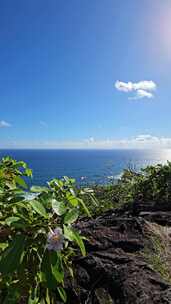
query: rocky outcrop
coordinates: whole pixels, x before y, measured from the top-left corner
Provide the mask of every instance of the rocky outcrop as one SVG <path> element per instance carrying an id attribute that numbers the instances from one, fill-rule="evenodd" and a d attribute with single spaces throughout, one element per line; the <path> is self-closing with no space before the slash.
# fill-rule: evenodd
<path id="1" fill-rule="evenodd" d="M 111 210 L 107 212 L 103 215 L 95 219 L 89 219 L 80 221 L 77 225 L 77 227 L 87 239 L 86 241 L 87 257 L 78 257 L 73 261 L 75 268 L 75 279 L 74 284 L 68 286 L 69 299 L 69 303 L 80 304 L 108 304 L 112 303 L 117 304 L 171 304 L 171 284 L 158 273 L 153 265 L 148 263 L 144 253 L 147 249 L 153 256 L 153 244 L 148 227 L 148 220 L 160 223 L 160 221 L 162 225 L 170 223 L 170 209 L 167 217 L 167 210 L 155 210 L 159 207 L 153 203 L 153 209 L 145 204 L 136 208 L 136 203 L 131 212 L 121 210 L 116 212 Z"/>
<path id="2" fill-rule="evenodd" d="M 140 201 L 136 201 L 133 205 L 133 214 L 140 216 L 152 222 L 155 222 L 161 225 L 166 226 L 171 226 L 171 203 L 169 202 L 158 202 L 150 201 L 146 202 Z"/>

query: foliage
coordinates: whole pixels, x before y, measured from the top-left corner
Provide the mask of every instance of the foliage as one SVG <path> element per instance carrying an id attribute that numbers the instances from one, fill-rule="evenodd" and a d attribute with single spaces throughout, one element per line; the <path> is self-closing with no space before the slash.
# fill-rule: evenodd
<path id="1" fill-rule="evenodd" d="M 123 195 L 128 202 L 134 201 L 136 199 L 142 199 L 145 201 L 151 200 L 156 201 L 169 201 L 171 197 L 171 162 L 168 161 L 165 165 L 159 164 L 155 166 L 148 166 L 139 172 L 129 170 L 125 170 L 122 177 L 120 182 L 120 186 L 123 191 Z"/>
<path id="2" fill-rule="evenodd" d="M 4 304 L 21 303 L 35 304 L 56 303 L 60 298 L 63 302 L 67 302 L 67 296 L 65 288 L 66 277 L 72 278 L 74 274 L 72 266 L 72 257 L 78 253 L 78 247 L 83 255 L 86 255 L 83 238 L 78 231 L 74 228 L 74 224 L 80 215 L 86 213 L 89 217 L 90 214 L 83 199 L 86 196 L 91 197 L 91 191 L 88 189 L 77 189 L 75 186 L 75 181 L 66 177 L 60 180 L 54 179 L 47 183 L 47 187 L 41 187 L 33 186 L 28 192 L 26 183 L 24 177 L 32 177 L 32 172 L 24 162 L 18 162 L 8 157 L 1 159 L 0 166 L 0 239 L 1 240 L 0 247 L 1 256 L 0 263 L 0 271 L 1 275 L 0 282 L 0 303 Z"/>
<path id="3" fill-rule="evenodd" d="M 116 185 L 110 184 L 112 185 L 97 185 L 93 187 L 93 196 L 95 201 L 93 205 L 92 202 L 92 197 L 91 199 L 87 196 L 85 196 L 85 200 L 86 204 L 92 215 L 93 216 L 101 215 L 104 212 L 110 209 L 119 207 L 118 206 L 118 203 L 116 194 Z"/>
<path id="4" fill-rule="evenodd" d="M 34 186 L 29 190 L 25 181 L 32 176 L 32 172 L 24 162 L 18 162 L 8 157 L 1 159 L 0 166 L 0 250 L 1 255 L 0 262 L 0 303 L 4 304 L 21 303 L 35 304 L 56 303 L 59 301 L 67 302 L 67 280 L 72 279 L 74 275 L 74 271 L 72 265 L 72 260 L 79 250 L 83 256 L 86 254 L 84 243 L 84 239 L 75 228 L 75 222 L 82 216 L 87 216 L 101 214 L 102 212 L 111 208 L 117 208 L 124 204 L 133 203 L 136 199 L 163 201 L 170 201 L 171 197 L 171 161 L 164 165 L 150 166 L 138 172 L 130 170 L 125 170 L 121 178 L 117 183 L 106 186 L 96 186 L 93 190 L 88 188 L 76 188 L 75 184 L 75 180 L 65 177 L 62 179 L 54 179 L 47 183 L 46 187 Z M 162 265 L 158 252 L 161 247 L 157 243 L 156 252 L 152 261 L 156 268 Z"/>
<path id="5" fill-rule="evenodd" d="M 95 194 L 99 202 L 98 206 L 94 212 L 98 214 L 102 212 L 111 208 L 117 208 L 125 204 L 132 204 L 135 200 L 152 201 L 158 201 L 169 202 L 171 199 L 171 162 L 168 161 L 165 165 L 159 164 L 155 166 L 148 166 L 144 169 L 142 169 L 138 172 L 128 169 L 124 170 L 121 179 L 116 183 L 112 185 L 106 186 L 96 186 L 94 189 Z"/>

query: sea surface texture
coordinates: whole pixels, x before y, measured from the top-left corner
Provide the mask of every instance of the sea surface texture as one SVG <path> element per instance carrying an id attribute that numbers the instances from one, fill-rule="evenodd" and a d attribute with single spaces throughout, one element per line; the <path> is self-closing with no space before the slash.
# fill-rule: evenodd
<path id="1" fill-rule="evenodd" d="M 164 163 L 168 160 L 171 160 L 171 150 L 154 151 L 134 150 L 0 150 L 0 158 L 4 156 L 8 155 L 18 160 L 24 160 L 33 171 L 33 178 L 30 184 L 41 185 L 45 185 L 46 182 L 54 178 L 60 178 L 63 176 L 67 176 L 75 178 L 78 184 L 103 184 L 109 183 L 118 178 L 121 174 L 124 168 L 129 168 L 137 170 L 148 165 L 160 163 Z"/>

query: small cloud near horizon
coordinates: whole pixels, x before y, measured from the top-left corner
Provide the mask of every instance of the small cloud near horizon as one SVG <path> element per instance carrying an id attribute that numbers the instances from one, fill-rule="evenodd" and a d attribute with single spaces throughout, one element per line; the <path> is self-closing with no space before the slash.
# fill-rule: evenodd
<path id="1" fill-rule="evenodd" d="M 85 143 L 89 144 L 90 142 L 90 144 L 95 142 L 95 141 L 94 137 L 90 137 L 87 139 L 85 139 Z"/>
<path id="2" fill-rule="evenodd" d="M 0 123 L 0 128 L 4 128 L 11 127 L 11 124 L 3 120 L 1 120 Z"/>
<path id="3" fill-rule="evenodd" d="M 171 149 L 171 137 L 156 136 L 149 134 L 141 134 L 136 136 L 126 138 L 122 138 L 118 139 L 112 138 L 96 139 L 92 137 L 85 139 L 65 141 L 58 140 L 50 141 L 21 141 L 1 142 L 1 148 L 26 149 L 26 148 L 33 149 Z"/>
<path id="4" fill-rule="evenodd" d="M 135 92 L 135 95 L 133 96 L 128 97 L 128 99 L 132 100 L 136 100 L 146 98 L 150 99 L 154 97 L 154 93 L 153 93 L 157 88 L 157 86 L 155 82 L 151 80 L 149 81 L 146 80 L 135 83 L 131 82 L 124 82 L 117 80 L 115 83 L 115 88 L 119 91 L 121 91 L 127 93 Z"/>

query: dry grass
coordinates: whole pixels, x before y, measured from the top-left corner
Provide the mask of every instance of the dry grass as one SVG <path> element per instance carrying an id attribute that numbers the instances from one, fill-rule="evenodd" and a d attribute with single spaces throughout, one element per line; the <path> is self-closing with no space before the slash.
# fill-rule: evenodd
<path id="1" fill-rule="evenodd" d="M 151 241 L 152 245 L 152 251 L 150 248 L 146 247 L 143 254 L 146 259 L 153 269 L 159 273 L 166 280 L 170 282 L 171 282 L 171 227 L 166 227 L 158 225 L 158 224 L 146 222 L 146 228 L 147 234 Z"/>

